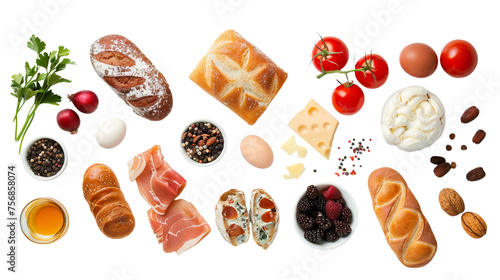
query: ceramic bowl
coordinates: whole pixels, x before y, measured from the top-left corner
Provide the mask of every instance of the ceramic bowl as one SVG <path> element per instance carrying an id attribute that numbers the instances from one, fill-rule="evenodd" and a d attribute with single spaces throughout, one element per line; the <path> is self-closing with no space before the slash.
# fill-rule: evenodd
<path id="1" fill-rule="evenodd" d="M 21 153 L 21 160 L 24 167 L 27 173 L 32 177 L 38 180 L 45 181 L 52 180 L 58 177 L 63 173 L 67 166 L 68 162 L 68 154 L 67 150 L 64 145 L 61 141 L 53 137 L 47 137 L 43 136 L 45 137 L 38 137 L 26 143 Z M 27 156 L 28 149 L 37 141 L 42 139 L 49 139 L 53 140 L 58 143 L 61 147 L 64 153 L 64 162 L 59 172 L 52 176 L 48 177 L 40 176 L 35 174 L 31 169 L 31 168 L 28 163 Z"/>
<path id="2" fill-rule="evenodd" d="M 337 184 L 319 184 L 314 186 L 318 188 L 320 195 L 327 188 L 331 185 L 333 185 L 339 189 L 343 197 L 346 202 L 347 207 L 351 208 L 352 216 L 352 222 L 350 225 L 351 229 L 351 233 L 346 237 L 341 237 L 335 242 L 324 242 L 320 244 L 313 243 L 305 239 L 304 236 L 305 231 L 300 227 L 296 219 L 296 215 L 293 216 L 294 221 L 293 223 L 299 238 L 309 246 L 316 249 L 326 250 L 333 249 L 337 248 L 345 243 L 351 238 L 355 231 L 358 219 L 358 213 L 356 204 L 353 198 L 346 188 L 342 187 Z M 305 189 L 298 198 L 296 206 L 300 200 L 305 197 L 305 193 L 306 189 Z M 296 212 L 297 215 L 297 209 Z"/>
<path id="3" fill-rule="evenodd" d="M 197 166 L 204 167 L 210 166 L 216 164 L 223 156 L 227 148 L 227 137 L 224 130 L 222 128 L 219 124 L 213 121 L 205 119 L 201 120 L 199 120 L 191 122 L 185 127 L 183 129 L 180 136 L 179 148 L 180 146 L 181 153 L 186 160 L 193 164 Z M 181 145 L 182 145 L 182 137 L 185 131 L 192 125 L 199 122 L 208 123 L 210 123 L 216 127 L 220 130 L 224 140 L 224 146 L 218 158 L 217 158 L 213 161 L 205 163 L 200 163 L 195 161 L 190 158 L 189 157 L 184 149 Z"/>

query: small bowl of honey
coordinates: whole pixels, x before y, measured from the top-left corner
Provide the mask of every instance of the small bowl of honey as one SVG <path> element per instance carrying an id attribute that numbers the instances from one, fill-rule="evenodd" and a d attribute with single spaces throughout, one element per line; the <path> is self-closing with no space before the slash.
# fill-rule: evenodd
<path id="1" fill-rule="evenodd" d="M 69 218 L 65 207 L 58 201 L 52 198 L 38 198 L 28 203 L 21 212 L 20 221 L 21 228 L 25 236 L 32 242 L 40 244 L 46 244 L 54 242 L 63 237 L 67 231 L 69 224 Z"/>

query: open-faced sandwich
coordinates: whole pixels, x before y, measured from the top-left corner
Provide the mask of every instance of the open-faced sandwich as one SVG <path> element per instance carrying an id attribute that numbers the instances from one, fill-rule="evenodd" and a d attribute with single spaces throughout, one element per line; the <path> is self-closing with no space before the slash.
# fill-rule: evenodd
<path id="1" fill-rule="evenodd" d="M 250 234 L 248 213 L 246 205 L 246 199 L 244 193 L 236 189 L 232 189 L 222 194 L 216 206 L 216 223 L 219 230 L 224 239 L 232 245 L 237 246 L 246 242 L 247 242 Z"/>
<path id="2" fill-rule="evenodd" d="M 279 223 L 279 210 L 271 196 L 262 189 L 256 189 L 252 191 L 250 203 L 250 217 L 252 224 L 253 237 L 256 243 L 264 249 L 266 249 L 270 246 L 277 234 Z"/>

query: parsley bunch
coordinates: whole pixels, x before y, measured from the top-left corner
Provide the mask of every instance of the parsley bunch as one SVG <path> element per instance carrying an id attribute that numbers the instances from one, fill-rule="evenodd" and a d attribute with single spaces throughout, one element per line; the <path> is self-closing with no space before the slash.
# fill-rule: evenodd
<path id="1" fill-rule="evenodd" d="M 67 64 L 76 64 L 68 58 L 63 58 L 69 55 L 70 51 L 63 46 L 59 46 L 58 50 L 49 53 L 44 52 L 46 44 L 33 34 L 27 44 L 28 48 L 36 52 L 38 56 L 34 65 L 31 68 L 28 62 L 25 63 L 25 74 L 16 74 L 12 76 L 12 82 L 11 87 L 13 90 L 12 95 L 17 98 L 17 103 L 16 112 L 13 120 L 15 123 L 15 141 L 20 141 L 19 152 L 20 153 L 23 141 L 27 131 L 31 124 L 35 116 L 35 112 L 41 104 L 46 104 L 59 105 L 62 97 L 54 93 L 51 89 L 53 85 L 64 82 L 68 83 L 72 81 L 63 78 L 56 73 L 65 69 Z M 18 129 L 19 113 L 28 100 L 34 97 L 34 101 L 29 110 L 24 124 L 20 130 Z"/>

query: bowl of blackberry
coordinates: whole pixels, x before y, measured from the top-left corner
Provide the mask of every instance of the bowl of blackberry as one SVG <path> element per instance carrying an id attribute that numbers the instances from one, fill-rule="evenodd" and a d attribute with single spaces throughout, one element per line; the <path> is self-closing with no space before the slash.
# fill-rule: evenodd
<path id="1" fill-rule="evenodd" d="M 357 208 L 354 199 L 346 189 L 337 185 L 327 184 L 309 185 L 305 192 L 298 199 L 295 218 L 295 228 L 300 238 L 309 246 L 318 249 L 323 249 L 327 250 L 336 248 L 347 242 L 352 235 L 357 225 Z"/>

